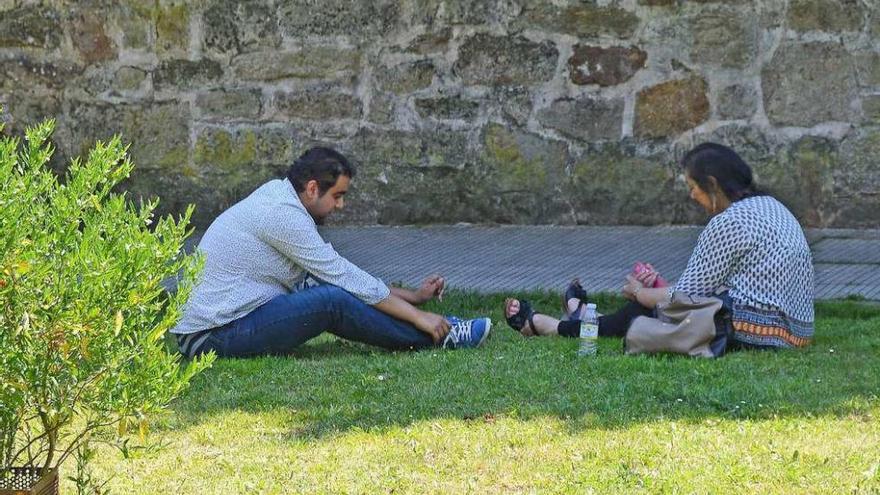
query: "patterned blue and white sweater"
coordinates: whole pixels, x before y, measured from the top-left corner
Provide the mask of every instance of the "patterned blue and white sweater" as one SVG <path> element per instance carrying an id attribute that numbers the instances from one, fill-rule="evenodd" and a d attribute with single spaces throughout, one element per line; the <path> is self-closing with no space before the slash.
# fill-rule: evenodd
<path id="1" fill-rule="evenodd" d="M 673 289 L 693 295 L 711 296 L 727 290 L 733 303 L 734 338 L 743 343 L 761 346 L 798 347 L 806 345 L 811 341 L 814 330 L 814 273 L 811 254 L 804 234 L 797 220 L 787 208 L 771 196 L 761 195 L 736 201 L 710 221 L 700 236 L 686 269 Z"/>

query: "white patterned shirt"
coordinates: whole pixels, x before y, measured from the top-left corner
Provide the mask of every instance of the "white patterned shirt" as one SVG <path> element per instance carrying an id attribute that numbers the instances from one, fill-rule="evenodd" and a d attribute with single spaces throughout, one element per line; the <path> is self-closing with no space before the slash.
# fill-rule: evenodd
<path id="1" fill-rule="evenodd" d="M 780 321 L 774 315 L 784 319 L 784 326 L 802 340 L 812 338 L 814 315 L 813 295 L 814 285 L 814 273 L 810 249 L 799 223 L 787 208 L 771 196 L 761 195 L 736 201 L 710 221 L 701 234 L 684 272 L 672 290 L 694 295 L 711 296 L 727 289 L 734 304 L 734 319 L 748 320 L 761 325 L 775 325 Z"/>
<path id="2" fill-rule="evenodd" d="M 323 282 L 339 286 L 371 306 L 389 297 L 390 290 L 382 281 L 367 273 L 341 256 L 320 236 L 313 219 L 306 210 L 288 179 L 267 182 L 246 198 L 226 210 L 208 227 L 197 248 L 206 258 L 203 272 L 184 309 L 183 316 L 171 333 L 189 334 L 218 327 L 242 317 L 279 295 L 290 293 L 302 287 L 308 274 Z"/>

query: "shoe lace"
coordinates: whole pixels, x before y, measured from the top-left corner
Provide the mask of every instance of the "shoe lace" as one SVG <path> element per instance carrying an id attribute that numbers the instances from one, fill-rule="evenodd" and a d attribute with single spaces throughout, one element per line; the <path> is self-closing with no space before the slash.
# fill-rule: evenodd
<path id="1" fill-rule="evenodd" d="M 447 337 L 446 341 L 455 344 L 470 340 L 472 330 L 473 320 L 467 320 L 465 321 L 459 321 L 453 324 Z"/>

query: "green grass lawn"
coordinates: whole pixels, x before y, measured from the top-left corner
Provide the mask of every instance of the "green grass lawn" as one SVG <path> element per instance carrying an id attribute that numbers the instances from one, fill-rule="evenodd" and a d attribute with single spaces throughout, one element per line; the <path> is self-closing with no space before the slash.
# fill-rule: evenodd
<path id="1" fill-rule="evenodd" d="M 501 316 L 502 297 L 453 293 L 434 310 L 450 314 L 491 316 L 495 325 L 486 346 L 473 350 L 391 353 L 322 336 L 289 357 L 217 361 L 174 406 L 168 415 L 151 423 L 150 448 L 132 450 L 127 459 L 108 446 L 100 449 L 94 465 L 100 476 L 114 476 L 107 486 L 115 493 L 623 493 L 877 493 L 880 489 L 880 307 L 854 301 L 817 303 L 816 343 L 803 351 L 735 353 L 714 361 L 675 357 L 626 357 L 619 340 L 601 340 L 597 358 L 577 358 L 575 340 L 560 338 L 526 339 L 508 329 Z M 538 307 L 558 314 L 558 294 L 527 294 Z M 598 301 L 605 312 L 623 302 L 608 296 Z"/>

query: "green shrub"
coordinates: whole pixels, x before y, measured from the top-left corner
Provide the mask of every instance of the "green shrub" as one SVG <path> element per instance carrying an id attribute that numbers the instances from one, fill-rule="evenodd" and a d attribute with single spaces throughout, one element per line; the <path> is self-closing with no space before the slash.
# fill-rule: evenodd
<path id="1" fill-rule="evenodd" d="M 166 349 L 164 335 L 176 322 L 200 268 L 200 259 L 181 253 L 192 208 L 178 220 L 163 218 L 153 222 L 154 201 L 136 206 L 124 195 L 110 191 L 133 170 L 118 136 L 107 143 L 98 142 L 85 161 L 73 160 L 62 181 L 46 167 L 53 151 L 49 141 L 55 121 L 47 121 L 26 131 L 26 143 L 11 137 L 0 138 L 0 430 L 0 477 L 13 465 L 55 467 L 74 454 L 96 433 L 112 431 L 124 436 L 130 431 L 145 432 L 147 415 L 161 411 L 184 390 L 193 376 L 210 365 L 213 355 L 181 365 L 179 355 Z M 170 294 L 161 283 L 177 276 L 179 290 Z"/>

